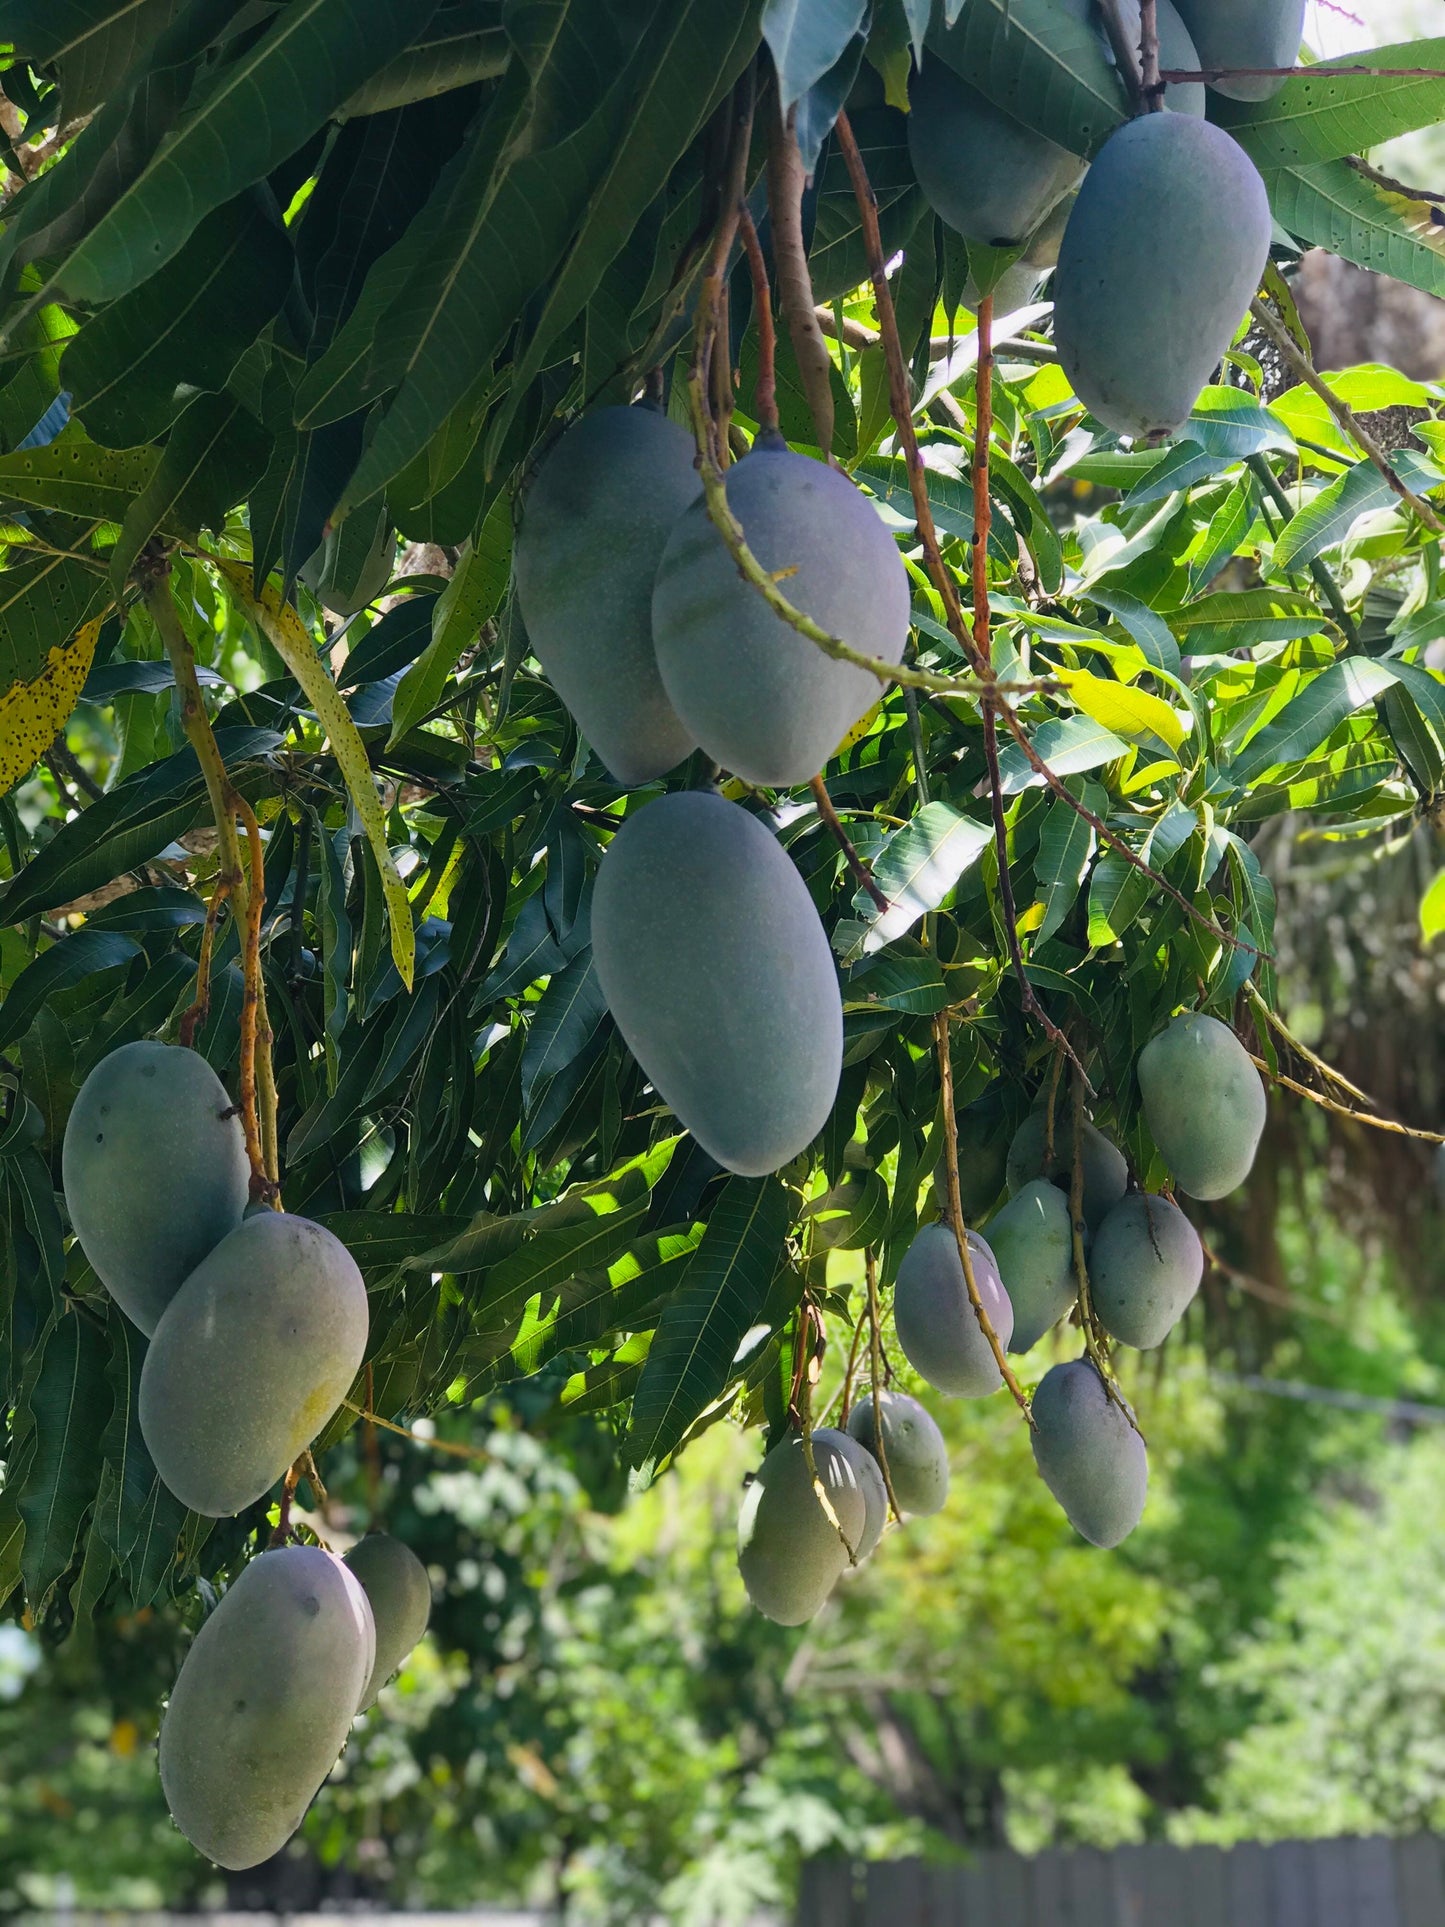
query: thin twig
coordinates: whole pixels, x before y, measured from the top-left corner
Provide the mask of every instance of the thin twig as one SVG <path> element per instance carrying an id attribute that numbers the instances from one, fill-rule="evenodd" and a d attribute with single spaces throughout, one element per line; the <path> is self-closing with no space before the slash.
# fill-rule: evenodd
<path id="1" fill-rule="evenodd" d="M 1131 112 L 1137 113 L 1143 104 L 1138 50 L 1130 41 L 1119 0 L 1100 0 L 1101 11 L 1116 65 L 1129 97 Z"/>
<path id="2" fill-rule="evenodd" d="M 1251 1053 L 1251 1060 L 1261 1072 L 1272 1081 L 1345 1120 L 1385 1132 L 1436 1145 L 1445 1144 L 1445 1134 L 1412 1127 L 1365 1112 L 1354 1110 L 1277 1070 L 1272 1070 L 1264 1059 Z"/>
<path id="3" fill-rule="evenodd" d="M 220 910 L 230 891 L 230 883 L 219 873 L 214 881 L 203 927 L 198 955 L 196 985 L 193 1001 L 182 1014 L 178 1027 L 178 1042 L 185 1047 L 193 1047 L 196 1033 L 206 1023 L 210 1005 L 210 981 L 215 935 Z"/>
<path id="4" fill-rule="evenodd" d="M 750 270 L 758 328 L 758 363 L 754 410 L 759 429 L 777 431 L 779 422 L 776 391 L 776 336 L 766 264 L 753 220 L 745 204 L 739 209 L 739 225 Z"/>
<path id="5" fill-rule="evenodd" d="M 1120 1391 L 1093 1309 L 1084 1248 L 1086 1225 L 1083 1203 L 1084 1171 L 1083 1154 L 1084 1096 L 1083 1084 L 1076 1069 L 1071 1095 L 1072 1109 L 1072 1147 L 1069 1197 L 1073 1262 L 1078 1298 L 1079 1322 L 1087 1354 L 1098 1373 L 1109 1397 L 1124 1413 L 1135 1430 L 1139 1429 L 1134 1413 Z"/>
<path id="6" fill-rule="evenodd" d="M 717 344 L 728 263 L 743 204 L 753 120 L 752 69 L 738 87 L 744 91 L 731 125 L 717 225 L 699 293 L 692 374 L 706 395 L 710 392 L 714 351 Z M 704 411 L 708 427 L 707 447 L 718 470 L 725 469 L 729 460 L 725 416 L 719 428 L 714 427 L 714 412 L 710 407 Z M 725 367 L 726 383 L 730 399 L 731 373 Z"/>
<path id="7" fill-rule="evenodd" d="M 863 862 L 847 833 L 828 794 L 822 775 L 816 773 L 810 780 L 810 785 L 820 817 L 841 849 L 855 882 L 867 893 L 880 913 L 886 914 L 891 906 L 889 900 L 876 883 L 870 867 Z"/>
<path id="8" fill-rule="evenodd" d="M 1356 651 L 1360 649 L 1360 639 L 1357 627 L 1346 606 L 1338 585 L 1324 562 L 1317 556 L 1308 565 L 1310 575 L 1329 606 L 1336 623 L 1350 648 Z M 1297 511 L 1263 455 L 1245 456 L 1245 464 L 1287 522 Z M 1268 513 L 1261 504 L 1266 525 L 1270 526 Z"/>
<path id="9" fill-rule="evenodd" d="M 1361 449 L 1395 494 L 1436 534 L 1445 534 L 1445 520 L 1432 506 L 1406 485 L 1390 462 L 1388 455 L 1345 402 L 1336 395 L 1299 347 L 1287 326 L 1262 299 L 1256 297 L 1250 304 L 1251 314 L 1294 374 L 1322 400 L 1339 427 Z"/>
<path id="10" fill-rule="evenodd" d="M 1383 67 L 1366 64 L 1320 63 L 1312 66 L 1213 68 L 1161 70 L 1160 78 L 1168 83 L 1202 83 L 1215 86 L 1220 80 L 1242 78 L 1308 78 L 1316 80 L 1342 76 L 1364 76 L 1400 78 L 1445 79 L 1445 69 Z"/>
<path id="11" fill-rule="evenodd" d="M 239 1106 L 252 1170 L 251 1193 L 254 1200 L 270 1195 L 271 1185 L 260 1130 L 257 1099 L 257 1051 L 260 1029 L 261 969 L 260 948 L 264 903 L 264 848 L 258 823 L 253 810 L 231 791 L 232 804 L 240 806 L 250 848 L 250 874 L 244 930 L 243 959 L 243 990 L 240 1025 Z"/>
<path id="12" fill-rule="evenodd" d="M 839 1424 L 842 1429 L 846 1429 L 848 1417 L 852 1407 L 853 1380 L 863 1336 L 868 1326 L 868 1306 L 865 1295 L 865 1302 L 856 1321 L 851 1342 L 842 1385 Z"/>
<path id="13" fill-rule="evenodd" d="M 1271 1007 L 1252 979 L 1246 979 L 1243 988 L 1253 1007 L 1281 1037 L 1290 1049 L 1326 1080 L 1359 1102 L 1367 1105 L 1374 1101 L 1341 1073 L 1314 1052 L 1291 1032 L 1282 1019 Z"/>
<path id="14" fill-rule="evenodd" d="M 935 1014 L 933 1026 L 939 1073 L 945 1137 L 945 1166 L 948 1212 L 964 1276 L 967 1293 L 980 1328 L 993 1353 L 1002 1378 L 1027 1422 L 1034 1424 L 1029 1401 L 1012 1368 L 983 1303 L 978 1287 L 962 1209 L 958 1164 L 957 1128 L 954 1104 L 950 1049 L 950 1018 L 947 1010 Z"/>
<path id="15" fill-rule="evenodd" d="M 1165 85 L 1160 75 L 1157 18 L 1157 0 L 1140 0 L 1140 82 L 1143 99 L 1149 111 L 1162 111 L 1164 107 Z"/>
<path id="16" fill-rule="evenodd" d="M 902 1512 L 893 1485 L 884 1436 L 884 1388 L 883 1359 L 876 1256 L 871 1245 L 865 1248 L 865 1274 L 868 1304 L 869 1339 L 874 1453 L 882 1472 L 889 1506 L 895 1519 L 901 1520 Z"/>
<path id="17" fill-rule="evenodd" d="M 379 1427 L 428 1449 L 474 1462 L 491 1462 L 495 1455 L 484 1448 L 422 1435 L 399 1423 L 385 1418 L 367 1407 L 360 1406 L 348 1399 L 342 1399 L 342 1407 L 372 1426 Z"/>
<path id="18" fill-rule="evenodd" d="M 831 359 L 816 316 L 803 227 L 802 203 L 806 180 L 796 136 L 796 105 L 783 117 L 776 85 L 772 90 L 768 118 L 767 184 L 772 248 L 783 320 L 786 324 L 823 459 L 831 461 L 835 417 Z"/>

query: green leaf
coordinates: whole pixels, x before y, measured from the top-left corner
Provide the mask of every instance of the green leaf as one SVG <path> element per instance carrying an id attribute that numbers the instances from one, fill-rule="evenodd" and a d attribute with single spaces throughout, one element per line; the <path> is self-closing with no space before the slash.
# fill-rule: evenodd
<path id="1" fill-rule="evenodd" d="M 152 537 L 163 530 L 194 538 L 204 526 L 220 531 L 231 508 L 241 501 L 264 467 L 270 439 L 255 418 L 231 394 L 203 395 L 189 405 L 176 423 L 148 484 L 126 511 L 111 559 L 110 578 L 117 592 L 122 590 L 137 559 Z"/>
<path id="2" fill-rule="evenodd" d="M 735 1177 L 728 1180 L 682 1282 L 664 1310 L 634 1398 L 626 1448 L 637 1485 L 649 1484 L 660 1463 L 678 1446 L 696 1419 L 725 1389 L 743 1340 L 759 1319 L 781 1256 L 793 1209 L 792 1195 L 776 1177 L 749 1179 Z"/>
<path id="3" fill-rule="evenodd" d="M 872 865 L 874 880 L 890 904 L 887 912 L 880 912 L 869 893 L 860 890 L 854 898 L 854 909 L 862 923 L 862 932 L 854 937 L 845 962 L 875 952 L 911 928 L 926 912 L 936 909 L 988 844 L 992 833 L 988 826 L 937 800 L 925 806 L 906 826 L 892 833 Z"/>
<path id="4" fill-rule="evenodd" d="M 1059 797 L 1052 798 L 1048 804 L 1035 863 L 1036 890 L 1043 903 L 1043 916 L 1035 935 L 1035 946 L 1042 944 L 1059 929 L 1077 897 L 1094 848 L 1094 833 L 1089 823 Z"/>
<path id="5" fill-rule="evenodd" d="M 0 499 L 72 515 L 88 521 L 121 521 L 152 478 L 161 455 L 157 449 L 133 447 L 120 450 L 93 446 L 85 440 L 66 436 L 49 443 L 0 457 Z"/>
<path id="6" fill-rule="evenodd" d="M 1149 878 L 1116 850 L 1108 848 L 1101 855 L 1090 880 L 1088 903 L 1088 940 L 1092 948 L 1104 948 L 1116 942 L 1143 910 L 1154 887 Z"/>
<path id="7" fill-rule="evenodd" d="M 65 122 L 82 119 L 107 99 L 140 53 L 171 22 L 184 0 L 11 0 L 0 11 L 0 33 L 35 65 L 55 68 L 60 87 Z"/>
<path id="8" fill-rule="evenodd" d="M 1360 516 L 1398 501 L 1399 497 L 1373 463 L 1363 460 L 1324 487 L 1286 525 L 1275 544 L 1274 559 L 1277 569 L 1296 570 L 1343 541 Z M 1395 451 L 1390 460 L 1403 482 L 1418 491 L 1439 486 L 1440 471 L 1408 449 Z"/>
<path id="9" fill-rule="evenodd" d="M 221 390 L 241 355 L 280 309 L 292 285 L 294 258 L 286 232 L 262 193 L 249 191 L 206 217 L 180 251 L 158 273 L 87 321 L 65 349 L 61 377 L 72 395 L 72 408 L 92 440 L 114 449 L 134 448 L 161 435 L 196 392 Z"/>
<path id="10" fill-rule="evenodd" d="M 111 1392 L 111 1415 L 97 1447 L 103 1464 L 92 1528 L 123 1574 L 134 1611 L 151 1604 L 161 1589 L 154 1575 L 158 1563 L 163 1574 L 174 1561 L 175 1547 L 189 1515 L 160 1479 L 140 1430 L 138 1407 L 139 1378 L 146 1348 L 145 1339 L 127 1319 L 115 1318 L 110 1323 L 110 1359 L 105 1373 Z"/>
<path id="11" fill-rule="evenodd" d="M 1378 697 L 1397 680 L 1392 669 L 1369 658 L 1353 657 L 1334 663 L 1312 679 L 1243 750 L 1225 774 L 1239 788 L 1248 785 L 1269 769 L 1299 763 L 1323 743 L 1347 716 Z"/>
<path id="12" fill-rule="evenodd" d="M 478 29 L 468 24 L 447 26 L 445 9 L 430 29 L 416 36 L 407 49 L 374 74 L 343 103 L 342 116 L 373 116 L 480 81 L 494 79 L 505 71 L 512 51 L 505 31 L 498 27 Z"/>
<path id="13" fill-rule="evenodd" d="M 1445 69 L 1445 37 L 1370 48 L 1311 66 L 1292 77 L 1267 101 L 1240 102 L 1212 92 L 1211 110 L 1260 168 L 1290 166 L 1354 155 L 1419 128 L 1432 127 L 1445 119 L 1445 78 L 1335 73 L 1334 68 L 1365 64 L 1386 68 Z"/>
<path id="14" fill-rule="evenodd" d="M 505 493 L 498 494 L 475 542 L 466 544 L 449 584 L 432 606 L 430 643 L 404 675 L 395 695 L 389 746 L 394 746 L 439 703 L 460 657 L 477 642 L 483 624 L 495 613 L 506 590 L 511 550 L 512 520 L 511 501 Z"/>
<path id="15" fill-rule="evenodd" d="M 1302 167 L 1264 172 L 1276 221 L 1304 244 L 1321 246 L 1349 261 L 1437 295 L 1445 294 L 1445 231 L 1436 218 L 1437 204 L 1430 196 L 1389 183 L 1356 161 L 1339 159 Z"/>
<path id="16" fill-rule="evenodd" d="M 925 59 L 934 53 L 1018 121 L 1073 152 L 1090 159 L 1129 112 L 1121 82 L 1091 21 L 1053 0 L 969 0 L 957 24 L 945 31 L 936 22 L 927 38 Z"/>
<path id="17" fill-rule="evenodd" d="M 845 1006 L 852 1008 L 896 1010 L 908 1014 L 931 1014 L 947 1007 L 951 996 L 936 958 L 920 949 L 892 951 L 849 973 L 844 989 Z"/>
<path id="18" fill-rule="evenodd" d="M 1427 942 L 1431 942 L 1445 930 L 1445 869 L 1434 878 L 1422 899 L 1420 906 L 1420 925 L 1423 938 Z"/>
<path id="19" fill-rule="evenodd" d="M 762 34 L 776 68 L 781 105 L 785 111 L 829 71 L 842 56 L 862 24 L 868 0 L 767 0 L 762 17 Z"/>
<path id="20" fill-rule="evenodd" d="M 57 1582 L 68 1571 L 77 1548 L 82 1521 L 96 1494 L 99 1472 L 97 1449 L 109 1407 L 105 1379 L 107 1349 L 101 1329 L 75 1309 L 61 1312 L 44 1343 L 43 1359 L 30 1403 L 33 1426 L 33 1453 L 18 1502 L 25 1529 L 22 1565 L 29 1611 L 39 1619 Z"/>
<path id="21" fill-rule="evenodd" d="M 117 931 L 84 927 L 46 949 L 16 976 L 0 1008 L 0 1049 L 4 1049 L 25 1031 L 33 1015 L 52 995 L 100 972 L 122 966 L 139 953 L 139 945 L 131 938 Z"/>
<path id="22" fill-rule="evenodd" d="M 291 0 L 265 28 L 229 59 L 214 63 L 190 94 L 183 119 L 80 242 L 52 270 L 51 285 L 82 304 L 95 306 L 133 289 L 177 253 L 204 217 L 260 180 L 302 145 L 365 79 L 403 49 L 436 10 L 435 0 Z"/>
<path id="23" fill-rule="evenodd" d="M 1048 719 L 1029 734 L 1032 748 L 1056 775 L 1060 777 L 1096 768 L 1128 753 L 1129 745 L 1087 715 Z M 1007 743 L 1000 756 L 1000 772 L 1004 794 L 1014 794 L 1042 784 L 1044 779 L 1035 773 L 1017 743 Z"/>
<path id="24" fill-rule="evenodd" d="M 521 1064 L 523 1114 L 532 1113 L 545 1086 L 584 1052 L 596 1036 L 608 1014 L 608 1006 L 596 976 L 590 949 L 584 950 L 551 979 L 532 1016 Z"/>

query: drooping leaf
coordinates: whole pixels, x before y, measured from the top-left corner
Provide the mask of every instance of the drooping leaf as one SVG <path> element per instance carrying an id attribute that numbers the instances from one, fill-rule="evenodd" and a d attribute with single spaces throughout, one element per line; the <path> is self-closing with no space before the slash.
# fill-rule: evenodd
<path id="1" fill-rule="evenodd" d="M 1445 293 L 1445 231 L 1438 203 L 1427 194 L 1392 183 L 1352 159 L 1346 158 L 1263 172 L 1276 220 L 1306 246 L 1321 246 L 1351 262 L 1437 295 Z"/>
<path id="2" fill-rule="evenodd" d="M 1422 898 L 1420 908 L 1420 928 L 1425 942 L 1431 942 L 1445 930 L 1445 871 L 1441 871 L 1434 879 Z"/>
<path id="3" fill-rule="evenodd" d="M 1340 722 L 1367 703 L 1377 699 L 1396 679 L 1389 667 L 1367 658 L 1354 657 L 1336 662 L 1311 679 L 1270 724 L 1251 741 L 1229 767 L 1228 776 L 1237 786 L 1247 785 L 1270 768 L 1298 763 L 1325 741 Z"/>
<path id="4" fill-rule="evenodd" d="M 14 502 L 71 515 L 90 522 L 121 521 L 152 478 L 160 458 L 159 450 L 136 447 L 121 449 L 94 446 L 83 439 L 70 436 L 0 458 L 0 501 Z"/>
<path id="5" fill-rule="evenodd" d="M 1088 715 L 1049 719 L 1030 733 L 1030 742 L 1035 752 L 1058 777 L 1094 769 L 1127 753 L 1129 745 Z M 1012 794 L 1044 783 L 1016 743 L 1006 742 L 999 755 L 1003 793 Z"/>
<path id="6" fill-rule="evenodd" d="M 1309 66 L 1287 80 L 1269 100 L 1244 102 L 1213 94 L 1211 104 L 1223 124 L 1260 168 L 1301 165 L 1358 154 L 1418 128 L 1431 127 L 1445 119 L 1445 80 L 1430 76 L 1350 74 L 1335 69 L 1362 65 L 1398 69 L 1445 69 L 1445 39 L 1439 37 L 1368 49 Z"/>
<path id="7" fill-rule="evenodd" d="M 938 906 L 987 845 L 992 834 L 989 826 L 962 814 L 941 801 L 929 802 L 905 827 L 892 833 L 872 866 L 874 881 L 889 903 L 888 911 L 879 911 L 870 894 L 859 890 L 853 906 L 862 926 L 852 939 L 845 961 L 874 952 L 911 928 L 924 914 Z"/>
<path id="8" fill-rule="evenodd" d="M 127 509 L 110 560 L 111 585 L 120 593 L 145 545 L 162 530 L 194 538 L 204 526 L 220 531 L 231 508 L 243 499 L 265 464 L 270 441 L 260 423 L 233 395 L 204 395 L 189 404 L 173 428 L 148 483 Z"/>
<path id="9" fill-rule="evenodd" d="M 465 547 L 449 584 L 433 605 L 431 642 L 402 678 L 394 699 L 390 743 L 398 742 L 437 705 L 462 654 L 476 644 L 482 625 L 494 614 L 506 590 L 511 548 L 511 504 L 504 495 L 499 494 L 476 540 Z"/>
<path id="10" fill-rule="evenodd" d="M 1091 825 L 1061 798 L 1054 797 L 1049 802 L 1035 862 L 1036 887 L 1043 904 L 1043 914 L 1035 935 L 1035 944 L 1042 944 L 1057 931 L 1076 900 L 1094 847 L 1094 833 Z"/>
<path id="11" fill-rule="evenodd" d="M 1294 570 L 1304 566 L 1344 540 L 1354 523 L 1364 514 L 1389 505 L 1399 499 L 1374 464 L 1363 460 L 1330 483 L 1300 509 L 1281 532 L 1275 546 L 1274 558 L 1277 569 Z M 1439 484 L 1439 470 L 1407 449 L 1394 453 L 1391 461 L 1407 486 L 1428 489 Z"/>
<path id="12" fill-rule="evenodd" d="M 0 1050 L 8 1046 L 25 1030 L 32 1016 L 49 997 L 93 974 L 127 964 L 140 950 L 134 939 L 118 931 L 85 927 L 51 945 L 16 975 L 0 1008 Z"/>
<path id="13" fill-rule="evenodd" d="M 776 69 L 780 102 L 784 112 L 841 60 L 847 47 L 861 27 L 867 10 L 867 0 L 767 0 L 762 16 L 762 33 Z"/>
<path id="14" fill-rule="evenodd" d="M 1185 740 L 1185 728 L 1177 713 L 1165 700 L 1135 687 L 1079 670 L 1059 669 L 1055 673 L 1079 709 L 1114 735 L 1147 750 L 1176 760 Z"/>
<path id="15" fill-rule="evenodd" d="M 105 1376 L 107 1349 L 102 1331 L 87 1317 L 71 1309 L 59 1314 L 45 1341 L 39 1375 L 29 1402 L 33 1428 L 33 1453 L 18 1504 L 26 1528 L 22 1564 L 29 1611 L 39 1618 L 56 1583 L 66 1573 L 76 1552 L 83 1519 L 96 1494 L 99 1474 L 97 1446 L 109 1412 Z"/>
<path id="16" fill-rule="evenodd" d="M 590 1044 L 607 1018 L 608 1007 L 597 978 L 590 949 L 583 951 L 551 979 L 533 1015 L 522 1057 L 522 1096 L 524 1113 L 532 1112 L 547 1084 L 576 1060 Z"/>
<path id="17" fill-rule="evenodd" d="M 61 91 L 63 112 L 67 122 L 81 120 L 106 100 L 140 53 L 169 24 L 184 0 L 9 0 L 0 13 L 0 33 L 35 65 L 55 69 Z"/>
<path id="18" fill-rule="evenodd" d="M 936 20 L 926 39 L 924 58 L 939 57 L 1018 121 L 1073 152 L 1089 159 L 1129 113 L 1122 84 L 1092 23 L 1055 0 L 970 0 L 946 33 Z"/>
<path id="19" fill-rule="evenodd" d="M 627 1438 L 628 1455 L 638 1484 L 648 1484 L 660 1463 L 674 1451 L 703 1410 L 723 1393 L 741 1344 L 760 1316 L 780 1258 L 793 1207 L 792 1195 L 776 1177 L 750 1179 L 733 1177 L 727 1182 L 681 1284 L 665 1308 L 634 1398 Z"/>

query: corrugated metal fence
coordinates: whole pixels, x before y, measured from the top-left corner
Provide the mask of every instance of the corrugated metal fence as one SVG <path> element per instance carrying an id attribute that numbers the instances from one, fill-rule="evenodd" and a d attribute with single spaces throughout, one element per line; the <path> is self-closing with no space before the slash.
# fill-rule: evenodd
<path id="1" fill-rule="evenodd" d="M 919 1860 L 866 1864 L 819 1858 L 804 1869 L 796 1927 L 1445 1927 L 1445 1841 L 1424 1835 L 1403 1839 L 1364 1837 L 1219 1848 L 1148 1845 L 1105 1852 L 1090 1850 L 1047 1852 L 1031 1858 L 1003 1851 L 982 1851 L 965 1864 L 945 1867 Z"/>

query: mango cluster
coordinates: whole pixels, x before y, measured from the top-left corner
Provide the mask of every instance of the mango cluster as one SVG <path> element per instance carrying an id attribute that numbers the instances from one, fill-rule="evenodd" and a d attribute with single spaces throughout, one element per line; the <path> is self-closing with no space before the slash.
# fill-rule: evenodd
<path id="1" fill-rule="evenodd" d="M 988 1200 L 1005 1179 L 1010 1196 L 984 1228 L 964 1234 L 973 1286 L 1000 1348 L 1025 1355 L 1079 1303 L 1081 1268 L 1097 1324 L 1114 1341 L 1142 1351 L 1160 1346 L 1191 1304 L 1202 1279 L 1205 1253 L 1197 1232 L 1173 1196 L 1133 1189 L 1124 1153 L 1090 1119 L 1079 1119 L 1078 1220 L 1073 1215 L 1074 1133 L 1066 1113 L 1053 1133 L 1045 1109 L 1027 1115 L 1003 1150 L 995 1128 L 974 1141 L 962 1130 L 961 1192 Z M 848 1567 L 861 1563 L 878 1541 L 887 1510 L 882 1467 L 900 1511 L 937 1512 L 947 1497 L 949 1470 L 945 1441 L 921 1402 L 890 1389 L 853 1406 L 844 1433 L 823 1427 L 812 1432 L 813 1478 L 800 1434 L 791 1433 L 768 1455 L 745 1495 L 739 1523 L 739 1566 L 749 1596 L 765 1615 L 790 1625 L 814 1616 Z M 1146 1045 L 1137 1064 L 1143 1118 L 1179 1192 L 1200 1199 L 1217 1199 L 1244 1182 L 1252 1166 L 1265 1120 L 1266 1098 L 1256 1066 L 1231 1029 L 1208 1015 L 1185 1011 Z M 1031 1440 L 1037 1471 L 1075 1529 L 1094 1545 L 1111 1549 L 1131 1533 L 1142 1516 L 1148 1489 L 1148 1456 L 1143 1436 L 1120 1396 L 1089 1355 L 1052 1365 L 1033 1392 Z M 945 1396 L 988 1397 L 1004 1383 L 999 1359 L 974 1306 L 955 1230 L 945 1218 L 920 1228 L 897 1267 L 892 1311 L 898 1344 L 917 1375 Z"/>
<path id="2" fill-rule="evenodd" d="M 250 1175 L 241 1124 L 222 1084 L 198 1053 L 183 1047 L 141 1040 L 107 1055 L 85 1081 L 68 1120 L 62 1155 L 63 1186 L 71 1221 L 88 1260 L 117 1303 L 150 1339 L 138 1388 L 141 1431 L 163 1482 L 189 1509 L 213 1518 L 234 1515 L 267 1493 L 338 1409 L 362 1362 L 368 1331 L 367 1296 L 360 1272 L 342 1243 L 318 1223 L 264 1208 L 248 1211 Z"/>
<path id="3" fill-rule="evenodd" d="M 605 408 L 574 423 L 548 452 L 524 494 L 515 548 L 517 591 L 531 646 L 582 731 L 620 785 L 643 785 L 671 770 L 695 750 L 752 785 L 783 788 L 809 781 L 878 694 L 871 674 L 826 655 L 775 612 L 738 571 L 703 499 L 691 437 L 668 417 L 642 406 Z M 613 839 L 598 873 L 591 919 L 596 974 L 621 1035 L 662 1098 L 720 1166 L 748 1176 L 772 1172 L 806 1149 L 835 1103 L 842 1062 L 842 1000 L 827 937 L 804 882 L 762 820 L 710 789 L 668 793 L 631 813 Z M 854 648 L 893 665 L 901 659 L 910 622 L 908 577 L 898 548 L 873 505 L 841 474 L 765 431 L 725 475 L 727 505 L 758 561 L 785 583 L 789 602 Z"/>
<path id="4" fill-rule="evenodd" d="M 965 22 L 933 36 L 910 91 L 909 142 L 915 173 L 933 210 L 968 241 L 1019 253 L 994 295 L 1005 310 L 1032 301 L 1045 271 L 1053 265 L 1054 334 L 1060 360 L 1078 397 L 1098 420 L 1122 434 L 1148 443 L 1179 429 L 1226 351 L 1263 275 L 1273 231 L 1266 186 L 1252 161 L 1228 133 L 1205 118 L 1206 89 L 1199 82 L 1167 85 L 1160 112 L 1143 113 L 1110 134 L 1090 164 L 1040 135 L 980 91 L 966 51 Z M 1289 67 L 1300 49 L 1305 0 L 1157 0 L 1160 68 L 1176 72 Z M 1283 84 L 1283 76 L 1243 72 L 1210 83 L 1236 99 L 1266 99 Z M 1120 10 L 1129 43 L 1139 42 L 1139 0 L 1125 0 Z M 1098 18 L 1090 0 L 1062 0 L 1065 9 L 1085 25 Z"/>

